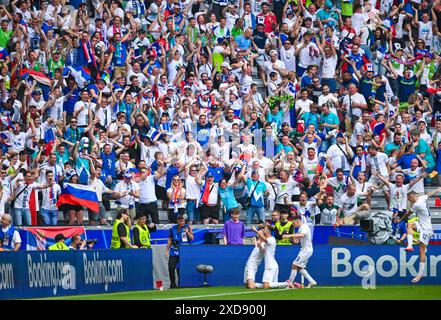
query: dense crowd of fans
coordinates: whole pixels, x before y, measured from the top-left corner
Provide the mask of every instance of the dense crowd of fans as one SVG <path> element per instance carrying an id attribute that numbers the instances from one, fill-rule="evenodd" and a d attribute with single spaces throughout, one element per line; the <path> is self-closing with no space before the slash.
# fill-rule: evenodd
<path id="1" fill-rule="evenodd" d="M 169 221 L 174 223 L 179 215 L 186 215 L 189 223 L 216 223 L 228 221 L 233 210 L 237 221 L 238 207 L 246 210 L 247 224 L 266 219 L 265 212 L 279 211 L 284 219 L 300 213 L 309 224 L 339 225 L 357 223 L 360 212 L 369 210 L 372 192 L 384 192 L 389 207 L 398 217 L 408 208 L 407 193 L 424 194 L 426 185 L 441 183 L 436 173 L 441 169 L 441 102 L 440 77 L 441 1 L 274 0 L 270 2 L 235 0 L 164 0 L 16 1 L 0 6 L 0 59 L 1 167 L 0 214 L 11 212 L 15 225 L 31 225 L 30 198 L 35 202 L 39 214 L 37 224 L 57 225 L 59 211 L 63 211 L 68 224 L 83 224 L 83 215 L 88 214 L 89 224 L 107 224 L 111 213 L 109 201 L 114 199 L 119 209 L 128 209 L 131 220 L 145 215 L 155 224 L 159 223 L 159 207 L 168 210 Z M 95 189 L 100 203 L 100 212 L 85 211 L 80 205 L 56 205 L 65 182 L 89 185 Z"/>

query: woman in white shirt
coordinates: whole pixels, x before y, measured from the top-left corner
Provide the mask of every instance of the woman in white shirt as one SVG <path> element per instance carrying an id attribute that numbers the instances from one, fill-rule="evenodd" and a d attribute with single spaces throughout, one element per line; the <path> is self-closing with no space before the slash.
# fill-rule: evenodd
<path id="1" fill-rule="evenodd" d="M 176 223 L 177 217 L 185 214 L 186 202 L 186 192 L 185 188 L 183 188 L 181 180 L 179 175 L 175 175 L 172 180 L 172 183 L 170 187 L 167 191 L 167 196 L 169 200 L 168 218 L 171 223 Z"/>

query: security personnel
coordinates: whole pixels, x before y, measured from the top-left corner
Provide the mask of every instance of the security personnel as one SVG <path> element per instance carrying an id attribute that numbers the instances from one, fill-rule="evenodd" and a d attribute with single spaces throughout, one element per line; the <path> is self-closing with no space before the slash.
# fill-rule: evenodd
<path id="1" fill-rule="evenodd" d="M 122 209 L 119 211 L 113 226 L 112 236 L 110 248 L 112 249 L 129 248 L 139 248 L 136 246 L 131 244 L 130 231 L 130 218 L 129 214 L 128 209 Z"/>
<path id="2" fill-rule="evenodd" d="M 63 234 L 57 234 L 55 237 L 55 241 L 56 243 L 48 247 L 48 250 L 51 251 L 57 251 L 66 250 L 70 250 L 68 246 L 64 243 L 65 238 Z"/>
<path id="3" fill-rule="evenodd" d="M 150 232 L 152 232 L 156 231 L 156 226 L 153 222 L 149 225 L 146 224 L 147 220 L 147 216 L 141 216 L 138 220 L 137 224 L 134 226 L 133 233 L 133 239 L 134 245 L 140 248 L 149 248 L 151 247 L 150 242 Z"/>
<path id="4" fill-rule="evenodd" d="M 277 240 L 277 245 L 291 245 L 291 240 L 289 239 L 283 239 L 283 234 L 293 234 L 294 232 L 294 227 L 292 221 L 288 220 L 289 213 L 285 210 L 281 210 L 281 216 L 280 221 L 276 221 L 275 226 L 276 230 L 275 237 Z"/>

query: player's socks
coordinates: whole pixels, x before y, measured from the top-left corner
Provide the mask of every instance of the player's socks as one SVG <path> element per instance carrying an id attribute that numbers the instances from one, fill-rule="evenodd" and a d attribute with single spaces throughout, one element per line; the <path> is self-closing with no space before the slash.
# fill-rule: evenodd
<path id="1" fill-rule="evenodd" d="M 413 235 L 409 234 L 407 236 L 407 242 L 408 244 L 406 249 L 408 248 L 412 248 L 413 240 Z"/>
<path id="2" fill-rule="evenodd" d="M 284 288 L 288 287 L 288 283 L 286 282 L 271 282 L 269 285 L 270 288 Z"/>
<path id="3" fill-rule="evenodd" d="M 426 263 L 424 262 L 420 262 L 419 264 L 419 268 L 418 275 L 424 276 L 422 275 L 424 275 L 424 271 Z"/>
<path id="4" fill-rule="evenodd" d="M 263 284 L 261 283 L 255 283 L 256 288 L 261 289 L 263 288 Z"/>
<path id="5" fill-rule="evenodd" d="M 307 279 L 310 284 L 316 284 L 316 282 L 309 274 L 305 269 L 301 269 L 300 271 L 301 275 L 302 275 Z"/>
<path id="6" fill-rule="evenodd" d="M 291 272 L 289 279 L 291 282 L 295 282 L 294 281 L 297 275 L 297 270 L 292 269 Z"/>

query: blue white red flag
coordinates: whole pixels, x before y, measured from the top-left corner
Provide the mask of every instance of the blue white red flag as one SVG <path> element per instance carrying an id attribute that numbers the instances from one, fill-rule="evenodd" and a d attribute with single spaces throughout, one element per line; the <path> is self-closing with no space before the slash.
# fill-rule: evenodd
<path id="1" fill-rule="evenodd" d="M 99 212 L 99 202 L 94 188 L 90 186 L 83 185 L 70 183 L 64 183 L 62 188 L 60 197 L 57 203 L 57 206 L 60 206 L 64 204 L 78 205 L 86 207 L 94 212 Z"/>

